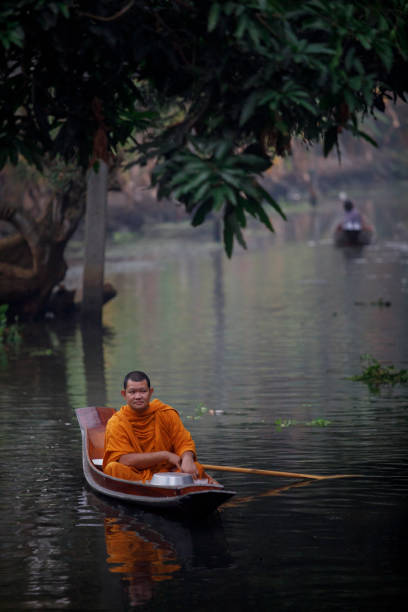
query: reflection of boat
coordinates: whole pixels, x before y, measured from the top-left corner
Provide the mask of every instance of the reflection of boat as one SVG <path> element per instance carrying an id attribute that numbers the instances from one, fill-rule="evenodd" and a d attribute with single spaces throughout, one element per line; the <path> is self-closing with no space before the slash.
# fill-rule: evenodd
<path id="1" fill-rule="evenodd" d="M 334 235 L 334 241 L 336 246 L 362 246 L 370 244 L 372 240 L 373 236 L 373 232 L 372 228 L 368 226 L 364 226 L 360 229 L 346 229 L 339 225 L 336 229 Z"/>
<path id="2" fill-rule="evenodd" d="M 154 583 L 173 579 L 173 575 L 181 569 L 173 546 L 158 533 L 144 528 L 138 529 L 118 519 L 107 517 L 105 521 L 105 536 L 108 568 L 110 572 L 120 574 L 124 580 L 129 599 L 132 606 L 141 605 L 152 598 Z"/>
<path id="3" fill-rule="evenodd" d="M 151 481 L 146 483 L 115 478 L 104 473 L 101 466 L 103 454 L 106 423 L 114 413 L 114 409 L 106 407 L 87 407 L 76 410 L 77 417 L 81 428 L 82 440 L 83 470 L 86 479 L 91 488 L 98 492 L 124 502 L 166 511 L 175 511 L 190 515 L 202 515 L 209 514 L 235 494 L 231 491 L 226 491 L 223 486 L 218 483 L 213 484 L 207 480 L 194 481 L 189 475 L 174 473 L 169 474 L 167 478 L 161 473 L 154 475 Z"/>
<path id="4" fill-rule="evenodd" d="M 156 597 L 160 583 L 168 582 L 194 568 L 217 570 L 231 567 L 233 561 L 229 552 L 220 513 L 214 513 L 199 520 L 185 520 L 125 504 L 98 494 L 86 486 L 80 497 L 80 515 L 86 522 L 91 518 L 92 525 L 104 526 L 107 570 L 119 579 L 117 583 L 122 591 L 120 599 L 126 610 L 134 609 L 145 604 Z M 165 609 L 178 609 L 177 602 L 168 601 Z"/>

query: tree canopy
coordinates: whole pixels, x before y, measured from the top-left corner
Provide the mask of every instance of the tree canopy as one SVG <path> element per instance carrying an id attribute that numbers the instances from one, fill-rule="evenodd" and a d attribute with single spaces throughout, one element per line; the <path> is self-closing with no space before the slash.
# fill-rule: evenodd
<path id="1" fill-rule="evenodd" d="M 84 167 L 101 153 L 106 141 L 111 152 L 121 145 L 128 145 L 138 164 L 153 158 L 157 161 L 152 178 L 160 195 L 180 200 L 192 216 L 192 225 L 198 225 L 213 211 L 223 215 L 225 247 L 230 256 L 235 238 L 245 247 L 243 231 L 249 214 L 271 228 L 268 206 L 284 213 L 257 180 L 278 155 L 289 156 L 291 138 L 298 137 L 307 145 L 321 142 L 326 155 L 338 144 L 339 135 L 344 129 L 369 140 L 360 127 L 365 115 L 385 110 L 387 100 L 404 99 L 408 86 L 408 1 L 396 0 L 250 0 L 216 2 L 205 0 L 162 0 L 147 2 L 140 0 L 3 0 L 0 12 L 0 165 L 17 162 L 19 155 L 40 166 L 44 154 L 77 160 Z"/>

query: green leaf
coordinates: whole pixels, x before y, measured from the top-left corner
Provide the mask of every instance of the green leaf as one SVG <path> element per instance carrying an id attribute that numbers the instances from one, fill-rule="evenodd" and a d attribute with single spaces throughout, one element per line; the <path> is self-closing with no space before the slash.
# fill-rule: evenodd
<path id="1" fill-rule="evenodd" d="M 225 182 L 230 184 L 234 187 L 238 189 L 242 188 L 242 185 L 240 181 L 235 178 L 231 171 L 222 171 L 221 170 L 220 175 L 224 180 Z M 242 173 L 240 173 L 241 175 L 242 177 Z"/>
<path id="2" fill-rule="evenodd" d="M 226 190 L 224 185 L 221 185 L 221 186 L 213 188 L 212 191 L 213 203 L 214 201 L 213 207 L 215 211 L 216 211 L 220 210 L 225 203 L 226 199 Z"/>
<path id="3" fill-rule="evenodd" d="M 212 199 L 207 199 L 197 210 L 194 215 L 191 222 L 192 226 L 195 227 L 202 224 L 208 214 L 212 211 L 213 207 L 211 200 Z"/>
<path id="4" fill-rule="evenodd" d="M 201 166 L 201 171 L 197 173 L 198 172 L 189 173 L 185 171 L 188 170 L 188 166 L 184 168 L 180 171 L 174 175 L 169 184 L 173 187 L 179 184 L 185 183 L 186 184 L 190 177 L 190 181 L 188 183 L 189 189 L 198 186 L 202 182 L 208 179 L 211 175 L 211 171 L 206 168 L 202 163 Z"/>
<path id="5" fill-rule="evenodd" d="M 287 218 L 280 206 L 272 196 L 261 187 L 259 186 L 263 199 L 271 205 L 280 215 L 284 220 L 287 220 Z"/>
<path id="6" fill-rule="evenodd" d="M 234 232 L 237 239 L 242 248 L 247 249 L 247 245 L 240 227 L 236 221 L 236 223 L 234 229 L 235 230 Z"/>
<path id="7" fill-rule="evenodd" d="M 70 15 L 69 12 L 69 6 L 67 6 L 64 2 L 60 2 L 59 5 L 60 12 L 62 13 L 64 17 L 68 19 Z"/>
<path id="8" fill-rule="evenodd" d="M 210 10 L 208 20 L 208 31 L 211 32 L 215 29 L 219 20 L 220 10 L 221 6 L 217 3 L 213 3 Z"/>
<path id="9" fill-rule="evenodd" d="M 274 232 L 274 229 L 270 221 L 269 217 L 266 213 L 262 206 L 262 205 L 257 202 L 255 202 L 256 215 L 259 219 L 270 231 Z"/>
<path id="10" fill-rule="evenodd" d="M 251 154 L 244 153 L 240 156 L 239 160 L 245 164 L 245 165 L 250 167 L 254 172 L 259 173 L 266 171 L 271 165 L 271 163 L 269 159 L 265 157 L 262 157 Z"/>
<path id="11" fill-rule="evenodd" d="M 309 101 L 302 99 L 298 99 L 297 102 L 300 106 L 302 106 L 308 110 L 311 114 L 316 116 L 318 113 L 318 109 L 312 105 Z"/>
<path id="12" fill-rule="evenodd" d="M 235 228 L 235 235 L 240 245 L 245 249 L 247 248 L 247 245 L 241 230 L 239 226 L 237 225 Z"/>
<path id="13" fill-rule="evenodd" d="M 358 136 L 362 138 L 371 144 L 375 147 L 378 148 L 378 143 L 370 136 L 366 133 L 360 130 L 355 130 L 353 133 Z"/>
<path id="14" fill-rule="evenodd" d="M 377 46 L 377 53 L 387 71 L 390 71 L 392 67 L 393 63 L 393 52 L 391 47 L 390 46 L 386 46 L 386 44 L 382 44 L 378 43 Z"/>
<path id="15" fill-rule="evenodd" d="M 224 217 L 224 241 L 227 236 L 228 238 L 228 245 L 225 241 L 226 246 L 227 254 L 230 257 L 232 253 L 233 244 L 234 236 L 235 236 L 241 246 L 246 250 L 247 246 L 240 227 L 236 214 L 236 209 L 229 208 L 227 213 Z"/>
<path id="16" fill-rule="evenodd" d="M 354 90 L 358 91 L 362 88 L 362 84 L 363 82 L 361 76 L 353 76 L 355 77 L 351 77 L 348 81 L 348 85 Z"/>
<path id="17" fill-rule="evenodd" d="M 8 37 L 11 42 L 20 47 L 23 47 L 24 33 L 22 29 L 23 28 L 18 27 L 17 28 L 9 32 L 9 36 Z"/>
<path id="18" fill-rule="evenodd" d="M 233 188 L 228 185 L 224 184 L 224 191 L 226 200 L 230 202 L 234 207 L 237 203 L 237 199 L 236 194 Z"/>
<path id="19" fill-rule="evenodd" d="M 219 160 L 223 158 L 231 149 L 231 142 L 228 140 L 222 140 L 218 145 L 215 150 L 215 159 Z"/>
<path id="20" fill-rule="evenodd" d="M 202 172 L 196 176 L 191 180 L 183 184 L 174 190 L 174 197 L 176 198 L 191 191 L 196 188 L 202 183 L 208 179 L 209 173 L 207 172 Z"/>
<path id="21" fill-rule="evenodd" d="M 332 55 L 336 52 L 334 50 L 321 43 L 311 43 L 310 45 L 309 43 L 305 49 L 306 54 L 307 53 Z"/>
<path id="22" fill-rule="evenodd" d="M 223 232 L 224 242 L 226 253 L 230 259 L 233 251 L 233 229 L 229 219 L 229 215 L 224 215 L 224 228 Z"/>
<path id="23" fill-rule="evenodd" d="M 356 100 L 353 94 L 346 88 L 345 88 L 343 92 L 345 101 L 347 104 L 351 113 L 355 110 L 356 104 Z"/>
<path id="24" fill-rule="evenodd" d="M 251 38 L 254 44 L 255 48 L 258 48 L 260 44 L 260 32 L 258 28 L 254 22 L 250 21 L 248 26 L 248 30 Z"/>
<path id="25" fill-rule="evenodd" d="M 240 17 L 240 18 L 238 22 L 238 25 L 233 35 L 239 39 L 241 39 L 250 22 L 249 22 L 248 18 L 245 14 Z"/>
<path id="26" fill-rule="evenodd" d="M 348 51 L 345 58 L 345 67 L 347 71 L 350 71 L 351 67 L 352 67 L 355 54 L 355 48 L 353 47 L 351 47 Z"/>
<path id="27" fill-rule="evenodd" d="M 360 59 L 357 56 L 354 60 L 353 66 L 360 75 L 364 75 L 365 71 L 365 70 Z"/>
<path id="28" fill-rule="evenodd" d="M 248 97 L 242 108 L 239 122 L 240 126 L 243 126 L 253 114 L 255 109 L 257 105 L 258 97 L 258 92 L 252 92 Z"/>
<path id="29" fill-rule="evenodd" d="M 323 30 L 326 32 L 327 28 L 327 24 L 321 19 L 317 18 L 310 21 L 302 26 L 303 30 Z"/>
<path id="30" fill-rule="evenodd" d="M 324 139 L 323 148 L 324 156 L 327 157 L 330 152 L 333 148 L 338 142 L 338 135 L 337 126 L 333 126 L 328 129 L 324 135 Z"/>
<path id="31" fill-rule="evenodd" d="M 243 199 L 240 195 L 237 199 L 237 205 L 234 210 L 236 217 L 236 218 L 238 222 L 241 227 L 246 227 L 246 218 L 244 210 L 244 206 L 242 202 Z"/>
<path id="32" fill-rule="evenodd" d="M 367 50 L 370 50 L 372 47 L 372 43 L 370 38 L 360 33 L 358 33 L 357 32 L 356 37 L 360 42 L 363 47 Z"/>
<path id="33" fill-rule="evenodd" d="M 197 203 L 201 201 L 203 198 L 206 193 L 206 192 L 211 190 L 211 186 L 208 182 L 204 182 L 197 190 L 193 195 L 192 201 Z"/>

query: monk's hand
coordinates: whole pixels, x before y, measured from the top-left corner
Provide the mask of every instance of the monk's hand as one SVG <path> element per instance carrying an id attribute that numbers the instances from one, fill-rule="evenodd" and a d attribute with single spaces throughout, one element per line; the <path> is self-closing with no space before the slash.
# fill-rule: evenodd
<path id="1" fill-rule="evenodd" d="M 176 454 L 171 452 L 167 452 L 166 455 L 166 459 L 168 463 L 172 466 L 172 471 L 177 469 L 181 469 L 181 458 Z"/>
<path id="2" fill-rule="evenodd" d="M 192 453 L 188 451 L 183 454 L 181 460 L 181 470 L 182 472 L 191 474 L 195 480 L 199 475 L 197 467 L 194 461 L 194 458 Z"/>

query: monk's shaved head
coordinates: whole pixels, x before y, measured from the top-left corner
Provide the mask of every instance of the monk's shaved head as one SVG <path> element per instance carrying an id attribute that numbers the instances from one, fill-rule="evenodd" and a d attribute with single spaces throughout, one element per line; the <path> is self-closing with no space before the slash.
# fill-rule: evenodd
<path id="1" fill-rule="evenodd" d="M 150 388 L 150 380 L 148 376 L 148 375 L 141 371 L 131 371 L 125 376 L 124 381 L 124 389 L 126 390 L 129 379 L 130 380 L 134 382 L 140 382 L 144 380 L 146 380 L 149 390 Z"/>

